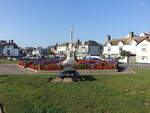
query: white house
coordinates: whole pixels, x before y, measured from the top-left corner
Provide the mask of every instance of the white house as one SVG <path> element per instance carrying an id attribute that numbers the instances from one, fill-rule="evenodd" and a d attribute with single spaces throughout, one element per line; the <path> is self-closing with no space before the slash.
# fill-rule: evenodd
<path id="1" fill-rule="evenodd" d="M 103 55 L 107 58 L 116 58 L 120 57 L 121 50 L 122 51 L 127 51 L 131 53 L 132 54 L 136 55 L 136 49 L 137 51 L 136 47 L 138 43 L 146 37 L 147 36 L 137 36 L 133 34 L 135 33 L 131 32 L 130 32 L 128 36 L 128 37 L 117 39 L 111 39 L 110 35 L 109 37 L 108 35 L 108 40 L 105 44 L 104 46 Z"/>
<path id="2" fill-rule="evenodd" d="M 0 42 L 0 54 L 4 56 L 10 56 L 15 57 L 19 56 L 19 48 L 15 42 L 14 44 L 13 40 L 10 41 L 9 39 L 9 42 L 2 40 Z"/>
<path id="3" fill-rule="evenodd" d="M 41 57 L 42 55 L 43 48 L 41 47 L 39 47 L 37 48 L 32 51 L 32 55 L 34 56 Z"/>
<path id="4" fill-rule="evenodd" d="M 136 51 L 137 49 L 136 56 L 136 62 L 139 63 L 150 63 L 150 38 L 146 38 L 142 40 L 137 46 Z"/>
<path id="5" fill-rule="evenodd" d="M 69 42 L 65 42 L 67 43 L 58 44 L 57 47 L 57 52 L 55 52 L 59 55 L 63 56 L 67 54 L 67 49 L 69 45 Z"/>
<path id="6" fill-rule="evenodd" d="M 102 52 L 102 50 L 103 46 L 97 42 L 92 40 L 90 40 L 83 42 L 83 43 L 78 40 L 77 41 L 76 43 L 75 41 L 72 45 L 76 52 L 76 55 L 77 59 L 83 59 L 89 56 L 99 56 Z M 57 54 L 60 55 L 65 55 L 67 54 L 68 46 L 69 48 L 69 43 L 67 42 L 68 43 L 63 43 L 58 45 L 57 48 Z"/>

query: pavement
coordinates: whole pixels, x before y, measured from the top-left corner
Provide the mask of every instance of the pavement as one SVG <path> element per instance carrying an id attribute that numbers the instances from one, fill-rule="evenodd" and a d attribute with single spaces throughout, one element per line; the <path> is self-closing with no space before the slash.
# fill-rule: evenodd
<path id="1" fill-rule="evenodd" d="M 36 72 L 23 68 L 17 66 L 17 64 L 0 64 L 0 75 L 12 75 L 16 74 L 20 75 L 35 74 L 58 74 L 59 72 L 60 71 L 48 72 Z M 126 65 L 124 65 L 120 67 L 119 68 L 118 72 L 111 72 L 110 70 L 105 72 L 105 70 L 99 70 L 99 72 L 95 71 L 84 71 L 80 70 L 80 74 L 133 74 L 135 73 L 129 65 L 129 67 Z"/>
<path id="2" fill-rule="evenodd" d="M 150 64 L 119 64 L 119 66 L 123 67 L 127 67 L 130 68 L 128 67 L 132 68 L 145 69 L 150 69 Z"/>
<path id="3" fill-rule="evenodd" d="M 16 65 L 18 64 L 0 64 L 0 75 L 8 75 L 21 74 L 35 74 L 35 72 L 30 71 L 23 68 L 20 68 Z"/>

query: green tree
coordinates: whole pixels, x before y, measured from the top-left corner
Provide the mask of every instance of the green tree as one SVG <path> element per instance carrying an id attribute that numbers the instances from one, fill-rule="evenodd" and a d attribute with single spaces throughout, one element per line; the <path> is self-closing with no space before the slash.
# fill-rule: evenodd
<path id="1" fill-rule="evenodd" d="M 136 56 L 133 54 L 131 54 L 131 52 L 123 50 L 124 51 L 121 51 L 120 55 L 124 57 L 127 56 L 127 57 L 132 56 Z"/>

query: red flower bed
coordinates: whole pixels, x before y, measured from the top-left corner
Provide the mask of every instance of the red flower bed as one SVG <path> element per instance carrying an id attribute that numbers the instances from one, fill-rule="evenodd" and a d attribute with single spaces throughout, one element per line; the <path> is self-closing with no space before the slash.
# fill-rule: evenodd
<path id="1" fill-rule="evenodd" d="M 23 62 L 21 60 L 18 64 L 18 65 L 23 66 L 27 65 Z"/>
<path id="2" fill-rule="evenodd" d="M 79 64 L 95 64 L 96 62 L 97 61 L 87 60 L 77 60 L 76 63 Z"/>
<path id="3" fill-rule="evenodd" d="M 61 67 L 59 65 L 55 65 L 51 64 L 49 65 L 48 66 L 48 70 L 61 70 Z"/>
<path id="4" fill-rule="evenodd" d="M 84 69 L 89 69 L 87 70 L 96 69 L 117 69 L 117 62 L 113 61 L 114 60 L 110 61 L 104 61 L 106 60 L 101 61 L 87 60 L 77 60 L 75 65 L 71 65 L 73 68 L 81 70 Z M 20 61 L 18 64 L 18 65 L 26 67 L 37 70 L 51 70 L 49 71 L 56 70 L 62 70 L 64 66 L 62 65 L 57 64 L 58 62 L 62 62 L 62 60 L 51 60 L 47 61 L 49 60 L 41 61 L 43 60 L 39 61 L 37 61 L 33 60 L 35 61 L 29 60 L 25 60 L 27 61 Z"/>
<path id="5" fill-rule="evenodd" d="M 107 67 L 98 66 L 94 67 L 94 69 L 116 69 L 113 67 Z"/>

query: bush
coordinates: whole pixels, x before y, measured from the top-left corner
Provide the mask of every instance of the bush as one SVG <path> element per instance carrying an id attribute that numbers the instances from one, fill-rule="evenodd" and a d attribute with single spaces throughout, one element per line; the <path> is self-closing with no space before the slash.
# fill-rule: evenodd
<path id="1" fill-rule="evenodd" d="M 75 68 L 78 69 L 87 69 L 88 67 L 88 65 L 86 64 L 79 64 L 75 65 Z"/>

